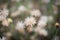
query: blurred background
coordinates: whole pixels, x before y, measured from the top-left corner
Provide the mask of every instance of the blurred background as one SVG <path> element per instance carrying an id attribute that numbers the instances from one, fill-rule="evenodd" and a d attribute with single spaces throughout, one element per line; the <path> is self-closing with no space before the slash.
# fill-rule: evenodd
<path id="1" fill-rule="evenodd" d="M 60 0 L 0 0 L 0 40 L 60 40 Z"/>

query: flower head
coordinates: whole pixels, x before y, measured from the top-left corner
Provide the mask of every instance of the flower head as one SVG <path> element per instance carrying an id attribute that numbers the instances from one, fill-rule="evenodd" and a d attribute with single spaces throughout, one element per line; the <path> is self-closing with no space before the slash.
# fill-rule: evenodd
<path id="1" fill-rule="evenodd" d="M 9 23 L 7 19 L 6 19 L 2 21 L 2 25 L 5 26 L 9 26 Z"/>
<path id="2" fill-rule="evenodd" d="M 37 25 L 37 26 L 41 28 L 46 28 L 44 27 L 48 24 L 47 23 L 43 21 L 39 21 Z"/>
<path id="3" fill-rule="evenodd" d="M 47 36 L 48 34 L 47 30 L 43 29 L 40 29 L 40 30 L 39 34 L 43 36 Z"/>
<path id="4" fill-rule="evenodd" d="M 22 21 L 18 21 L 16 25 L 15 29 L 20 32 L 23 33 L 25 32 L 24 27 L 25 29 L 24 23 Z"/>
<path id="5" fill-rule="evenodd" d="M 40 20 L 46 22 L 48 21 L 48 16 L 41 16 Z"/>
<path id="6" fill-rule="evenodd" d="M 41 14 L 40 10 L 36 9 L 37 10 L 33 10 L 30 12 L 32 16 L 39 17 L 41 16 Z"/>
<path id="7" fill-rule="evenodd" d="M 28 17 L 24 20 L 26 21 L 24 22 L 26 26 L 30 26 L 29 25 L 31 26 L 37 23 L 36 22 L 36 21 L 34 17 Z"/>
<path id="8" fill-rule="evenodd" d="M 16 30 L 24 29 L 25 27 L 23 22 L 21 21 L 22 22 L 18 21 L 16 25 Z"/>
<path id="9" fill-rule="evenodd" d="M 41 27 L 39 28 L 44 28 L 47 24 L 48 18 L 46 16 L 42 16 L 38 22 L 37 26 Z"/>
<path id="10" fill-rule="evenodd" d="M 6 9 L 2 9 L 4 10 L 0 10 L 0 21 L 4 20 L 5 18 L 6 20 L 7 15 L 8 17 L 9 11 Z"/>
<path id="11" fill-rule="evenodd" d="M 41 27 L 36 27 L 34 30 L 35 32 L 43 36 L 47 36 L 48 34 L 47 30 L 43 29 L 39 28 Z"/>

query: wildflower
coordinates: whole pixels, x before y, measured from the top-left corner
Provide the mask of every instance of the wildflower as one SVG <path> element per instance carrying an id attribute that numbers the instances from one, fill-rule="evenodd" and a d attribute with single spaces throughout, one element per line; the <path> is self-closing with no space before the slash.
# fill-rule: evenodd
<path id="1" fill-rule="evenodd" d="M 38 22 L 37 26 L 42 27 L 40 28 L 44 28 L 47 24 L 48 18 L 46 16 L 42 16 Z"/>
<path id="2" fill-rule="evenodd" d="M 46 22 L 48 21 L 48 16 L 41 16 L 40 20 Z"/>
<path id="3" fill-rule="evenodd" d="M 43 21 L 39 21 L 37 25 L 37 26 L 41 28 L 46 28 L 44 27 L 48 24 L 47 23 Z"/>
<path id="4" fill-rule="evenodd" d="M 24 27 L 25 29 L 24 23 L 21 21 L 22 22 L 18 21 L 16 25 L 15 29 L 21 32 L 24 32 Z"/>
<path id="5" fill-rule="evenodd" d="M 41 14 L 40 10 L 36 9 L 37 10 L 33 10 L 30 12 L 32 16 L 39 17 L 41 16 Z"/>
<path id="6" fill-rule="evenodd" d="M 36 22 L 36 21 L 34 17 L 28 17 L 24 20 L 26 21 L 24 22 L 26 26 L 30 26 L 29 25 L 31 26 L 37 23 Z"/>
<path id="7" fill-rule="evenodd" d="M 0 10 L 0 21 L 4 20 L 5 18 L 6 20 L 7 15 L 8 17 L 9 11 L 6 9 L 2 9 L 4 10 Z"/>
<path id="8" fill-rule="evenodd" d="M 2 21 L 2 25 L 5 26 L 9 26 L 9 21 L 8 23 L 7 19 L 6 19 Z"/>
<path id="9" fill-rule="evenodd" d="M 43 36 L 47 36 L 48 34 L 47 30 L 43 29 L 39 28 L 41 27 L 36 27 L 34 30 L 35 32 Z"/>

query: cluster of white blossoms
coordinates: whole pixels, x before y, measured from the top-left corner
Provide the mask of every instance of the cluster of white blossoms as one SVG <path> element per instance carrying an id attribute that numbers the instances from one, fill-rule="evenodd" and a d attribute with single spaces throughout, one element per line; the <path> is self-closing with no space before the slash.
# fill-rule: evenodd
<path id="1" fill-rule="evenodd" d="M 37 27 L 33 30 L 38 34 L 43 36 L 47 36 L 48 35 L 48 31 L 46 29 L 39 27 Z"/>
<path id="2" fill-rule="evenodd" d="M 16 25 L 16 30 L 20 30 L 25 28 L 24 23 L 21 21 L 22 22 L 18 21 Z"/>
<path id="3" fill-rule="evenodd" d="M 38 22 L 37 27 L 33 30 L 36 32 L 41 35 L 46 36 L 48 35 L 48 31 L 46 30 L 45 29 L 46 24 L 47 26 L 48 17 L 46 16 L 41 16 Z"/>
<path id="4" fill-rule="evenodd" d="M 25 29 L 27 25 L 27 30 L 30 31 L 34 30 L 33 29 L 33 25 L 37 24 L 36 23 L 36 21 L 34 17 L 28 17 L 23 21 L 25 22 L 20 21 L 22 22 L 18 21 L 15 28 L 15 29 L 21 32 L 24 32 L 24 27 Z"/>
<path id="5" fill-rule="evenodd" d="M 30 12 L 32 16 L 39 17 L 41 16 L 41 14 L 40 10 L 36 9 L 37 10 L 33 10 Z"/>
<path id="6" fill-rule="evenodd" d="M 38 27 L 43 28 L 46 26 L 46 23 L 42 21 L 39 21 L 37 25 Z"/>
<path id="7" fill-rule="evenodd" d="M 6 9 L 2 9 L 4 10 L 0 10 L 0 21 L 4 20 L 5 18 L 6 20 L 7 15 L 8 17 L 9 11 Z"/>
<path id="8" fill-rule="evenodd" d="M 39 9 L 33 9 L 35 10 L 30 10 L 31 17 L 30 15 L 30 17 L 26 17 L 24 21 L 25 22 L 21 22 L 19 20 L 16 25 L 16 29 L 15 27 L 16 30 L 21 30 L 19 31 L 24 30 L 24 29 L 27 25 L 27 29 L 29 32 L 34 31 L 39 34 L 45 36 L 49 35 L 48 34 L 47 30 L 45 30 L 46 24 L 47 26 L 48 16 L 41 16 L 41 13 Z M 24 6 L 22 6 L 18 9 L 21 11 L 25 11 L 26 10 Z M 39 18 L 38 23 L 36 19 L 38 16 Z M 35 29 L 34 27 L 32 27 L 36 24 L 37 24 Z"/>
<path id="9" fill-rule="evenodd" d="M 39 28 L 41 27 L 36 27 L 34 30 L 35 32 L 43 36 L 47 36 L 48 35 L 48 31 L 44 29 Z"/>
<path id="10" fill-rule="evenodd" d="M 41 17 L 37 25 L 38 26 L 42 28 L 43 28 L 47 25 L 48 17 L 46 16 L 41 16 Z"/>
<path id="11" fill-rule="evenodd" d="M 34 17 L 27 17 L 24 22 L 26 26 L 31 26 L 37 23 L 36 22 L 36 21 Z"/>

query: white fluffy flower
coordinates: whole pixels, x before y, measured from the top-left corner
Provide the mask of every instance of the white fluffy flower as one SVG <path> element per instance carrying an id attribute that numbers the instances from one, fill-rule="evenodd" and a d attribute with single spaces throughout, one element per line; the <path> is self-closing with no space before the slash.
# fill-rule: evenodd
<path id="1" fill-rule="evenodd" d="M 27 10 L 25 6 L 24 5 L 20 5 L 22 6 L 19 6 L 18 10 L 22 12 L 23 12 Z"/>
<path id="2" fill-rule="evenodd" d="M 48 18 L 46 16 L 42 16 L 39 21 L 37 25 L 38 26 L 41 28 L 44 28 L 47 24 Z"/>
<path id="3" fill-rule="evenodd" d="M 39 21 L 37 25 L 38 27 L 43 28 L 47 25 L 47 23 L 43 21 Z"/>
<path id="4" fill-rule="evenodd" d="M 8 17 L 9 11 L 6 9 L 2 9 L 4 10 L 0 10 L 0 21 L 4 20 L 5 18 L 6 20 L 7 15 Z"/>
<path id="5" fill-rule="evenodd" d="M 9 23 L 6 19 L 2 21 L 2 25 L 5 26 L 9 26 Z"/>
<path id="6" fill-rule="evenodd" d="M 40 20 L 46 22 L 48 21 L 48 16 L 41 16 Z"/>
<path id="7" fill-rule="evenodd" d="M 47 30 L 43 29 L 39 28 L 41 27 L 36 27 L 34 31 L 39 34 L 45 36 L 49 35 L 48 34 Z"/>
<path id="8" fill-rule="evenodd" d="M 22 30 L 20 29 L 24 30 L 25 27 L 23 22 L 22 21 L 20 22 L 18 21 L 16 25 L 16 30 Z"/>
<path id="9" fill-rule="evenodd" d="M 41 14 L 40 10 L 36 9 L 37 10 L 33 10 L 30 12 L 32 16 L 39 17 L 41 16 Z"/>
<path id="10" fill-rule="evenodd" d="M 26 26 L 30 26 L 29 25 L 31 26 L 37 23 L 36 22 L 36 21 L 34 17 L 28 17 L 24 20 L 26 21 L 24 22 Z"/>
<path id="11" fill-rule="evenodd" d="M 43 29 L 40 29 L 40 30 L 39 34 L 45 36 L 49 35 L 48 34 L 47 30 Z"/>

